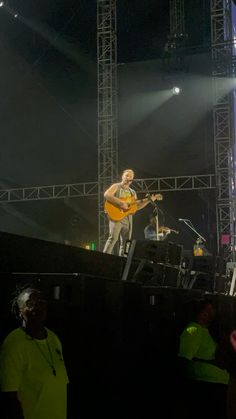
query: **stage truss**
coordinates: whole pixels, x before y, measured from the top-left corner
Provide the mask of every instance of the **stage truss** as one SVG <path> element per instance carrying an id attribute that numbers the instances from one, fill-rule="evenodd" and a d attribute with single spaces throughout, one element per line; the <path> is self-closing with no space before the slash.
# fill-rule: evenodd
<path id="1" fill-rule="evenodd" d="M 213 97 L 214 148 L 215 152 L 216 192 L 216 207 L 218 252 L 222 257 L 228 261 L 235 261 L 236 248 L 234 194 L 235 188 L 234 148 L 235 142 L 234 111 L 234 91 L 225 94 L 224 85 L 227 78 L 235 77 L 235 67 L 233 50 L 234 46 L 232 31 L 232 5 L 231 0 L 211 0 L 211 38 Z"/>
<path id="2" fill-rule="evenodd" d="M 97 197 L 99 193 L 99 182 L 88 182 L 86 183 L 79 183 L 59 185 L 37 186 L 22 188 L 18 188 L 4 189 L 0 190 L 0 203 L 8 203 L 43 200 L 88 197 Z M 209 189 L 215 189 L 215 175 L 211 174 L 206 175 L 199 175 L 155 178 L 137 179 L 133 180 L 133 186 L 138 193 L 146 194 L 148 192 L 152 193 L 161 192 L 170 192 Z"/>

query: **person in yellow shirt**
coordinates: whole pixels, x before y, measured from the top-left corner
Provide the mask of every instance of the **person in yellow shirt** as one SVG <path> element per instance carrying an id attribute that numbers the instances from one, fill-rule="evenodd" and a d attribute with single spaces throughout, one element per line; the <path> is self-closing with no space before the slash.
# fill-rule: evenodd
<path id="1" fill-rule="evenodd" d="M 25 288 L 15 299 L 13 305 L 14 310 L 21 321 L 21 326 L 10 333 L 5 339 L 2 345 L 0 355 L 0 382 L 7 418 L 12 419 L 66 419 L 67 413 L 67 390 L 68 378 L 66 369 L 63 358 L 61 342 L 54 332 L 45 327 L 45 323 L 47 311 L 47 302 L 39 290 L 32 288 Z"/>

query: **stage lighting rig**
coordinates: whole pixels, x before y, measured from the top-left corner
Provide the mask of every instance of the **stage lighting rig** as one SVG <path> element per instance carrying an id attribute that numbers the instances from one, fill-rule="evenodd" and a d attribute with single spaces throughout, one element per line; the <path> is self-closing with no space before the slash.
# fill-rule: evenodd
<path id="1" fill-rule="evenodd" d="M 177 86 L 174 86 L 172 90 L 173 94 L 175 95 L 179 95 L 181 92 L 181 88 Z"/>

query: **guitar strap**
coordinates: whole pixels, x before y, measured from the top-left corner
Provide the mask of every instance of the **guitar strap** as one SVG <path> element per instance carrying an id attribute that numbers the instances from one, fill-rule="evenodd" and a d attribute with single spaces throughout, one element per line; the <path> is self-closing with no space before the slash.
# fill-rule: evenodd
<path id="1" fill-rule="evenodd" d="M 121 184 L 120 183 L 115 194 L 116 197 L 119 198 L 127 198 L 127 199 L 133 196 L 135 196 L 135 191 L 131 188 L 130 187 L 127 189 L 122 188 Z"/>

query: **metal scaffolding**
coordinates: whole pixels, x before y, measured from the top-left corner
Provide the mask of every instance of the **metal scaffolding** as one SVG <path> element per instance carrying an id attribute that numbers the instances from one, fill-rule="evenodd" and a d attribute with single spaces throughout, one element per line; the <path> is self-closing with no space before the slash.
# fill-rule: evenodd
<path id="1" fill-rule="evenodd" d="M 177 38 L 181 37 L 186 34 L 185 33 L 185 20 L 184 5 L 184 1 L 186 0 L 170 0 L 170 36 L 173 38 Z"/>
<path id="2" fill-rule="evenodd" d="M 103 192 L 118 178 L 118 152 L 117 129 L 117 29 L 116 6 L 116 0 L 97 0 L 97 83 L 98 105 L 98 223 L 99 249 L 101 250 L 108 234 L 108 223 L 103 208 L 104 203 Z"/>
<path id="3" fill-rule="evenodd" d="M 185 31 L 185 10 L 184 8 L 185 4 L 185 0 L 170 0 L 170 30 L 168 38 L 168 41 L 166 45 L 166 49 L 170 55 L 169 58 L 170 62 L 168 63 L 176 70 L 184 70 L 185 51 L 187 35 Z"/>
<path id="4" fill-rule="evenodd" d="M 22 202 L 43 200 L 88 197 L 98 196 L 99 186 L 98 182 L 89 182 L 85 183 L 81 183 L 58 185 L 32 186 L 32 187 L 4 189 L 0 190 L 0 203 Z M 162 192 L 173 191 L 179 191 L 211 189 L 215 189 L 215 175 L 211 174 L 205 175 L 180 176 L 176 177 L 161 177 L 157 178 L 135 179 L 133 182 L 133 186 L 137 192 L 146 194 L 147 190 L 151 193 L 158 191 Z"/>
<path id="5" fill-rule="evenodd" d="M 233 196 L 235 180 L 234 175 L 234 113 L 233 92 L 225 93 L 225 82 L 227 78 L 234 76 L 233 50 L 232 33 L 232 19 L 231 0 L 211 0 L 211 33 L 212 55 L 213 106 L 214 136 L 215 160 L 216 184 L 216 206 L 217 228 L 218 253 L 228 261 L 235 261 L 235 236 L 234 205 Z"/>

